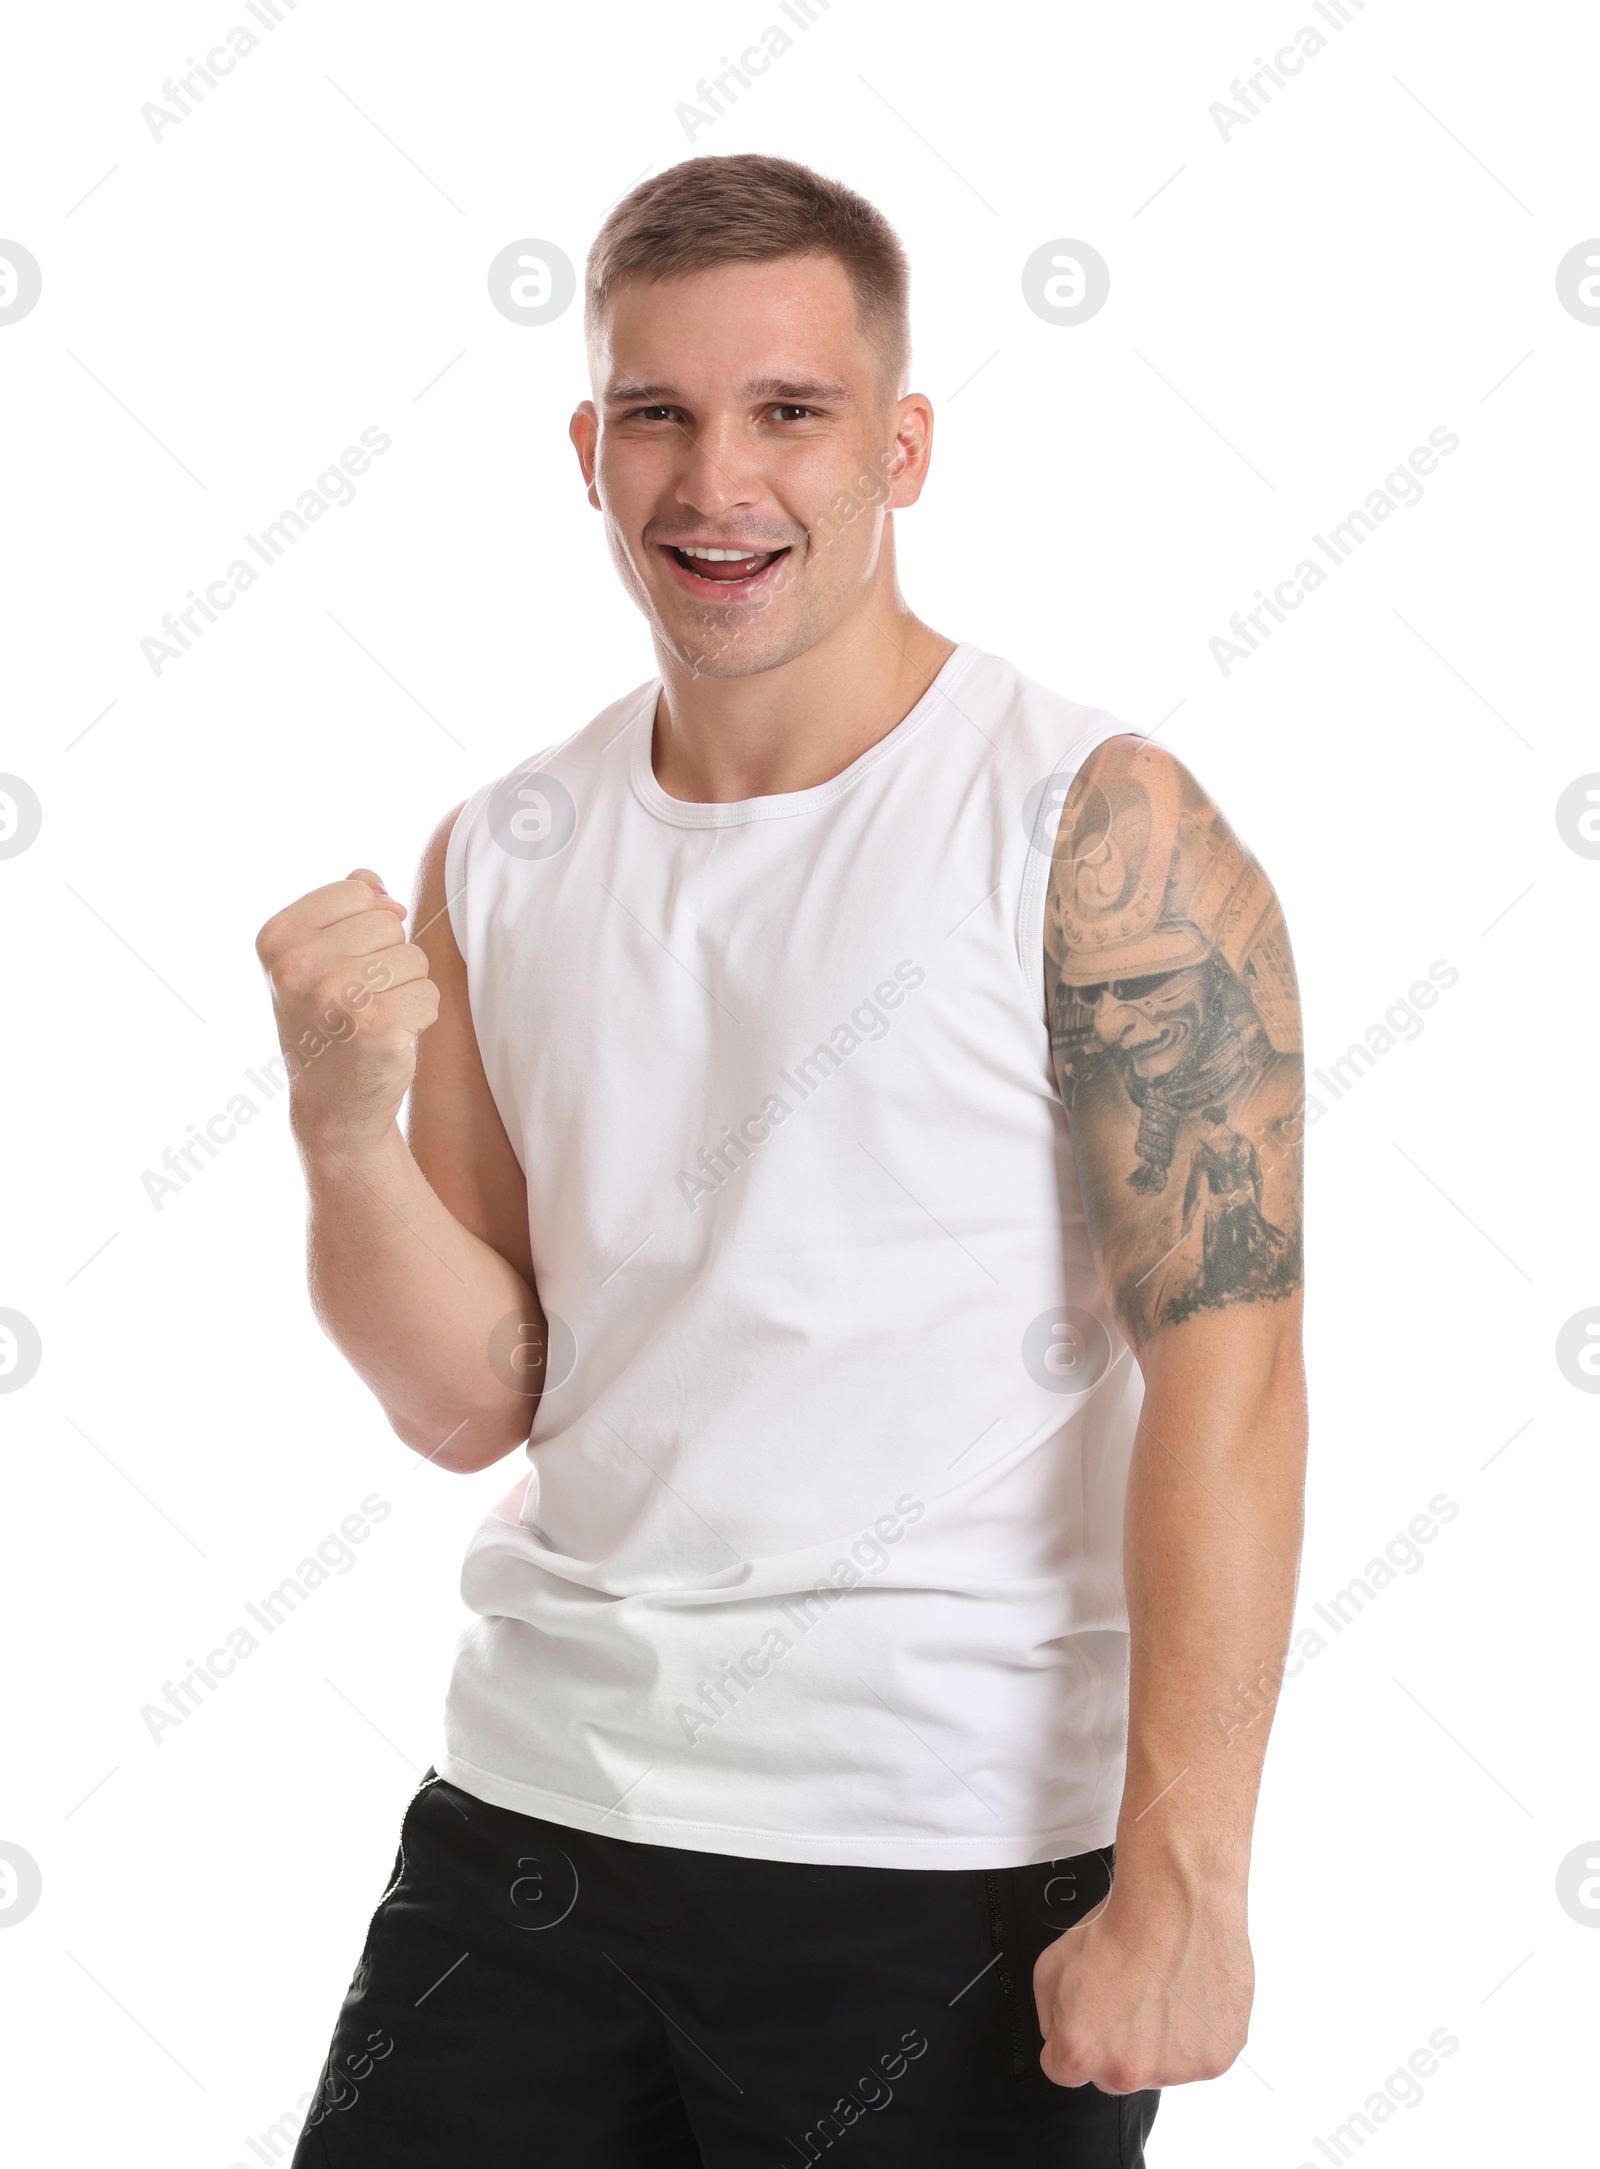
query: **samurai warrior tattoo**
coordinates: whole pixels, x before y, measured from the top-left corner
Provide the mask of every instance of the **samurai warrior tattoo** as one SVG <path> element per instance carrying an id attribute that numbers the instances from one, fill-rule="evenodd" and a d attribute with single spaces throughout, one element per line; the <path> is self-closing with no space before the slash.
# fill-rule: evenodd
<path id="1" fill-rule="evenodd" d="M 1175 758 L 1131 737 L 1102 742 L 1078 771 L 1063 807 L 1046 912 L 1046 959 L 1052 1053 L 1074 1137 L 1086 1212 L 1123 1326 L 1133 1341 L 1202 1309 L 1287 1295 L 1301 1282 L 1300 1194 L 1303 1073 L 1297 988 L 1282 911 L 1266 875 Z"/>

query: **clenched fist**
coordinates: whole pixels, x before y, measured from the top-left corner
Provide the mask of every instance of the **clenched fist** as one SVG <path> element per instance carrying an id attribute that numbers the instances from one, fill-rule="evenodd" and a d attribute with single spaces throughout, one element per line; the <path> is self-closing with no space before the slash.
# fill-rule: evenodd
<path id="1" fill-rule="evenodd" d="M 280 1041 L 291 1065 L 291 1121 L 303 1149 L 345 1151 L 377 1143 L 392 1125 L 415 1072 L 415 1038 L 436 1020 L 440 1004 L 424 950 L 404 936 L 405 907 L 387 894 L 380 876 L 362 867 L 345 880 L 314 890 L 269 919 L 257 935 L 256 951 L 269 979 Z"/>
<path id="2" fill-rule="evenodd" d="M 1122 1894 L 1135 1881 L 1118 1863 L 1118 1883 L 1097 1909 L 1047 1947 L 1035 1965 L 1033 1982 L 1040 2029 L 1046 2042 L 1040 2061 L 1046 2077 L 1061 2087 L 1093 2083 L 1108 2093 L 1128 2093 L 1212 2078 L 1228 2070 L 1246 2043 L 1254 1980 L 1242 1893 L 1204 1893 L 1190 1881 L 1146 1888 L 1143 1897 Z"/>

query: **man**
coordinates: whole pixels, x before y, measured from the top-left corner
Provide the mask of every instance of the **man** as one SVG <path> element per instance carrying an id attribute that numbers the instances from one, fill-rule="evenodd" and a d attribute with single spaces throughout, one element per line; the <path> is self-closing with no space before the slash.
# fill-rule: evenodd
<path id="1" fill-rule="evenodd" d="M 319 1316 L 414 1451 L 464 1472 L 528 1450 L 470 1547 L 443 1760 L 411 1802 L 296 2163 L 752 2169 L 845 2146 L 858 2163 L 1137 2165 L 1162 2086 L 1220 2074 L 1243 2047 L 1253 1984 L 1244 1905 L 1255 1790 L 1292 1608 L 1305 1430 L 1299 1336 L 1300 1051 L 1292 956 L 1271 885 L 1173 756 L 919 621 L 898 591 L 893 524 L 925 485 L 933 417 L 908 384 L 906 260 L 881 215 L 850 191 L 785 160 L 699 157 L 643 183 L 610 214 L 587 265 L 591 390 L 570 431 L 619 574 L 649 623 L 660 676 L 456 808 L 427 845 L 411 921 L 367 868 L 298 900 L 261 930 L 310 1195 L 311 1284 Z"/>

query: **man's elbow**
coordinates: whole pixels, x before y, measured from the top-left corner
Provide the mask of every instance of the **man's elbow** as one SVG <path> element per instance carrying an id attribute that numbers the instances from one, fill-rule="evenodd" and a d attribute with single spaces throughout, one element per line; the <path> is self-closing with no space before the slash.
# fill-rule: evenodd
<path id="1" fill-rule="evenodd" d="M 469 1415 L 441 1432 L 438 1423 L 421 1420 L 405 1411 L 385 1409 L 391 1429 L 404 1444 L 436 1467 L 456 1474 L 473 1474 L 493 1465 L 526 1443 L 531 1427 L 533 1405 L 524 1402 L 513 1408 Z"/>

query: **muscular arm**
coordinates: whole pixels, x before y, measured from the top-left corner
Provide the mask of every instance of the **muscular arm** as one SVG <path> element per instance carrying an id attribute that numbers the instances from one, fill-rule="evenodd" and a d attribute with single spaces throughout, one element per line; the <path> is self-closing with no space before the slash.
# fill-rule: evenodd
<path id="1" fill-rule="evenodd" d="M 308 1185 L 309 1283 L 317 1318 L 379 1400 L 400 1439 L 444 1468 L 470 1472 L 498 1460 L 527 1437 L 538 1394 L 530 1389 L 545 1328 L 532 1284 L 524 1181 L 484 1075 L 468 1006 L 465 970 L 446 910 L 443 865 L 453 814 L 432 835 L 421 866 L 409 945 L 375 876 L 354 877 L 304 898 L 263 927 L 257 948 L 271 976 L 281 1038 L 291 1062 L 293 1126 Z M 409 1141 L 395 1117 L 409 1086 Z"/>
<path id="2" fill-rule="evenodd" d="M 1301 1059 L 1297 987 L 1282 913 L 1270 883 L 1187 770 L 1170 755 L 1127 736 L 1099 746 L 1078 774 L 1063 810 L 1047 904 L 1045 969 L 1053 1052 L 1100 1277 L 1143 1371 L 1145 1394 L 1126 1501 L 1125 1572 L 1131 1635 L 1128 1766 L 1113 1892 L 1099 1913 L 1045 1952 L 1036 1979 L 1048 2077 L 1118 2092 L 1216 2075 L 1244 2046 L 1253 1984 L 1245 1905 L 1251 1829 L 1273 1697 L 1290 1631 L 1300 1537 L 1306 1425 L 1301 1348 Z"/>

